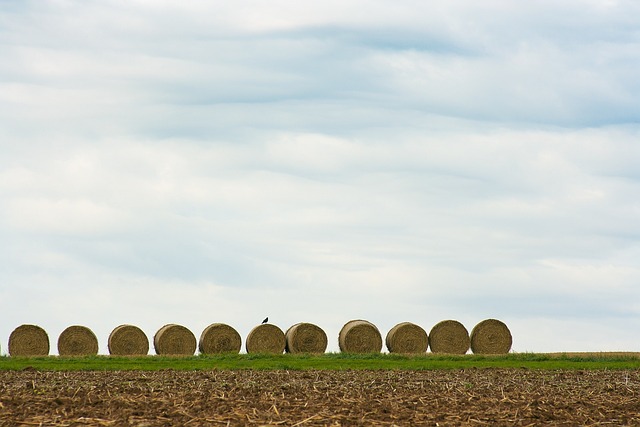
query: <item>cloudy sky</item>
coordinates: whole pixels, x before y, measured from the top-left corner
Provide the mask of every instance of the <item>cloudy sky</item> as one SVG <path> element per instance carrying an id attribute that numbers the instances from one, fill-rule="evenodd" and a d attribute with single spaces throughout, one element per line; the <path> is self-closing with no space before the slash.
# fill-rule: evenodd
<path id="1" fill-rule="evenodd" d="M 640 4 L 633 0 L 497 1 L 258 1 L 42 1 L 0 2 L 0 349 L 5 355 L 10 332 L 21 323 L 37 324 L 48 330 L 54 354 L 59 333 L 72 323 L 93 328 L 106 355 L 108 334 L 120 323 L 136 324 L 151 337 L 164 323 L 182 323 L 198 336 L 209 323 L 228 322 L 244 336 L 266 316 L 283 329 L 302 321 L 318 324 L 329 334 L 329 351 L 337 351 L 337 335 L 344 322 L 362 317 L 376 324 L 384 335 L 397 322 L 412 321 L 428 330 L 443 319 L 459 319 L 469 329 L 485 318 L 501 318 L 513 331 L 513 351 L 640 351 Z"/>

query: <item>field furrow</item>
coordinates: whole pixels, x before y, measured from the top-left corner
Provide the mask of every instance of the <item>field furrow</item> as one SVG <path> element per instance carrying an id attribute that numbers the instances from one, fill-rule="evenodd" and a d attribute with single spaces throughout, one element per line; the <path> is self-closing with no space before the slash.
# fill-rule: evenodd
<path id="1" fill-rule="evenodd" d="M 150 426 L 179 425 L 197 426 L 274 425 L 300 426 L 391 425 L 565 425 L 640 425 L 640 372 L 636 370 L 590 370 L 466 369 L 460 370 L 407 371 L 254 371 L 250 370 L 234 371 L 94 371 L 86 372 L 0 371 L 0 425 L 96 425 L 100 426 L 121 425 Z"/>

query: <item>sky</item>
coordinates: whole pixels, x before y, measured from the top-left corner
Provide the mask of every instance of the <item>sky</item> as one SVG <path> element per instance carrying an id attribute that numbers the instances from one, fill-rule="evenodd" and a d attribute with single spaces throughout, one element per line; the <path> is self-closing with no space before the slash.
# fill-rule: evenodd
<path id="1" fill-rule="evenodd" d="M 409 320 L 429 331 L 439 320 L 456 319 L 470 331 L 482 319 L 497 318 L 510 327 L 515 352 L 580 351 L 640 351 L 640 3 L 633 0 L 491 1 L 328 0 L 321 2 L 289 1 L 35 0 L 0 2 L 0 354 L 6 354 L 9 333 L 21 324 L 36 324 L 48 331 L 53 355 L 60 332 L 72 324 L 90 327 L 98 337 L 101 354 L 107 354 L 107 336 L 119 324 L 135 324 L 150 337 L 167 322 L 185 325 L 198 337 L 207 325 L 221 321 L 235 327 L 243 338 L 265 317 L 284 330 L 300 321 L 322 326 L 329 338 L 328 351 L 338 351 L 337 334 L 346 321 L 363 318 L 377 325 L 383 337 L 395 324 Z"/>

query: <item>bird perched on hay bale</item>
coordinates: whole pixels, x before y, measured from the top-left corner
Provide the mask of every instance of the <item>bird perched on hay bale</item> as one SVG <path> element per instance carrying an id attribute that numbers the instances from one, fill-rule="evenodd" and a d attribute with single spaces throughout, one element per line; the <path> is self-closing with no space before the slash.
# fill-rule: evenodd
<path id="1" fill-rule="evenodd" d="M 264 324 L 268 323 L 268 317 L 266 317 L 262 322 L 262 324 Z"/>

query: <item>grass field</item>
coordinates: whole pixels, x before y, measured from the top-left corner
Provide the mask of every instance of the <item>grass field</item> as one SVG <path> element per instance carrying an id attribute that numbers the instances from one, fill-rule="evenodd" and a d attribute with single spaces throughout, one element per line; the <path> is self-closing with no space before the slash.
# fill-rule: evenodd
<path id="1" fill-rule="evenodd" d="M 54 356 L 31 358 L 0 357 L 0 370 L 17 370 L 32 369 L 44 371 L 109 370 L 130 370 L 153 371 L 168 369 L 177 370 L 209 370 L 213 369 L 232 370 L 433 370 L 447 369 L 492 368 L 562 369 L 640 369 L 640 353 L 514 353 L 499 356 L 465 355 L 441 355 L 429 354 L 418 356 L 406 356 L 390 354 L 368 354 L 362 355 L 338 353 L 327 353 L 320 355 L 268 355 L 236 354 L 212 356 L 172 357 L 160 356 L 126 357 L 99 356 L 66 358 Z"/>

